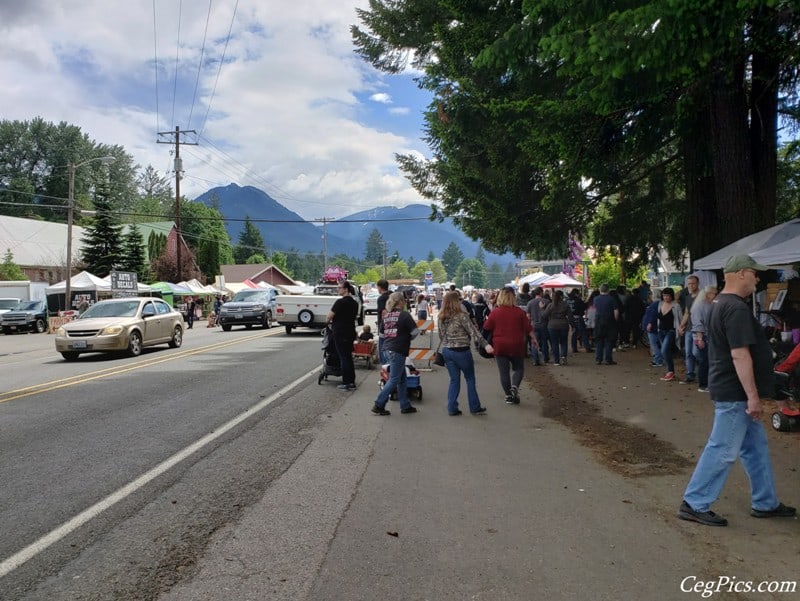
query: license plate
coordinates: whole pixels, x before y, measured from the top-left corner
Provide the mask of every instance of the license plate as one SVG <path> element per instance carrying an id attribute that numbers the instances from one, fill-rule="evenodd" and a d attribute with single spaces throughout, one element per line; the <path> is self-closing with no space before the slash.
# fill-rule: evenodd
<path id="1" fill-rule="evenodd" d="M 17 330 L 17 326 L 10 326 L 10 329 L 13 330 Z"/>
<path id="2" fill-rule="evenodd" d="M 233 318 L 238 319 L 242 319 L 244 316 L 241 314 L 237 314 L 233 316 L 235 317 Z"/>
<path id="3" fill-rule="evenodd" d="M 71 343 L 71 348 L 76 349 L 83 349 L 87 348 L 87 344 L 86 341 L 75 341 Z"/>

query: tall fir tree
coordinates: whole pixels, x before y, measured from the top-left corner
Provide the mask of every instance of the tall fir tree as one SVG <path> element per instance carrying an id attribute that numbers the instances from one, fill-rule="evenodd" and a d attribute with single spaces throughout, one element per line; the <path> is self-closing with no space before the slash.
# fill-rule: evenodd
<path id="1" fill-rule="evenodd" d="M 380 232 L 377 228 L 374 228 L 369 235 L 366 242 L 365 259 L 365 263 L 371 265 L 383 263 L 383 258 L 385 250 L 385 242 Z"/>
<path id="2" fill-rule="evenodd" d="M 243 229 L 239 236 L 238 243 L 234 249 L 234 259 L 237 264 L 245 264 L 250 256 L 258 254 L 267 256 L 264 239 L 261 233 L 253 223 L 249 215 L 246 215 Z"/>
<path id="3" fill-rule="evenodd" d="M 135 223 L 130 225 L 126 234 L 124 235 L 122 245 L 122 255 L 119 267 L 122 271 L 136 272 L 138 281 L 143 282 L 149 281 L 151 278 L 150 270 L 146 260 L 143 235 Z"/>
<path id="4" fill-rule="evenodd" d="M 85 269 L 99 277 L 105 277 L 113 270 L 119 267 L 122 261 L 123 251 L 122 237 L 121 233 L 122 229 L 118 219 L 112 212 L 112 207 L 107 188 L 105 186 L 97 190 L 94 200 L 95 216 L 85 228 L 83 259 Z"/>
<path id="5" fill-rule="evenodd" d="M 457 269 L 464 259 L 464 254 L 453 240 L 451 242 L 442 254 L 442 263 L 444 264 L 447 274 L 448 279 L 451 280 L 456 272 Z"/>

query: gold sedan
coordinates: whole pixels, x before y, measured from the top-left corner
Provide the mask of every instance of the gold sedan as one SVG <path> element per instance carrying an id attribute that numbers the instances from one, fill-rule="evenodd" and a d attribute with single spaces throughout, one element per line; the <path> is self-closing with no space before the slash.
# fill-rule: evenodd
<path id="1" fill-rule="evenodd" d="M 68 362 L 77 359 L 81 353 L 98 352 L 126 352 L 131 356 L 139 356 L 144 347 L 160 344 L 167 344 L 172 348 L 181 347 L 184 323 L 182 315 L 163 300 L 146 297 L 128 297 L 100 301 L 92 305 L 77 319 L 57 328 L 55 341 L 56 349 Z"/>

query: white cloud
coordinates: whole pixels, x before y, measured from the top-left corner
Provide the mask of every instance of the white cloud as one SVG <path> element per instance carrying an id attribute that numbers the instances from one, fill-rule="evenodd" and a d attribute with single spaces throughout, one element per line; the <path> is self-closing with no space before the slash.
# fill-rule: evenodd
<path id="1" fill-rule="evenodd" d="M 171 168 L 170 146 L 155 143 L 157 130 L 203 129 L 200 145 L 181 147 L 186 176 L 181 191 L 192 197 L 215 185 L 255 185 L 304 217 L 337 216 L 375 206 L 424 202 L 397 169 L 393 154 L 410 150 L 425 152 L 418 123 L 412 127 L 385 117 L 418 113 L 427 101 L 419 93 L 419 108 L 391 107 L 393 80 L 376 73 L 354 54 L 348 27 L 356 21 L 355 8 L 364 0 L 299 0 L 288 5 L 282 0 L 239 0 L 230 40 L 224 48 L 236 0 L 216 0 L 207 22 L 207 3 L 158 0 L 154 23 L 152 0 L 115 1 L 112 11 L 104 0 L 31 0 L 25 3 L 0 3 L 0 69 L 5 75 L 0 91 L 0 115 L 5 119 L 27 120 L 39 116 L 49 121 L 73 123 L 98 142 L 123 145 L 141 166 L 151 164 L 162 173 Z M 208 28 L 197 97 L 192 101 L 206 24 Z M 158 93 L 153 61 L 158 55 Z M 179 85 L 174 93 L 177 54 Z M 178 10 L 181 5 L 179 48 L 178 41 Z M 223 51 L 226 59 L 216 79 Z M 209 100 L 212 108 L 205 122 Z"/>

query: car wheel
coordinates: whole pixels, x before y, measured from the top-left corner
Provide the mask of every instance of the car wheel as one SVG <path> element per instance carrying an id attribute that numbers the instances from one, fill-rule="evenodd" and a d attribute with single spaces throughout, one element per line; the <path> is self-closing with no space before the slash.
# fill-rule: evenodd
<path id="1" fill-rule="evenodd" d="M 312 324 L 314 320 L 314 316 L 312 312 L 307 309 L 302 309 L 298 314 L 298 321 L 305 326 L 308 326 Z"/>
<path id="2" fill-rule="evenodd" d="M 37 319 L 35 323 L 35 331 L 38 333 L 44 333 L 46 330 L 46 324 L 44 320 L 42 319 Z"/>
<path id="3" fill-rule="evenodd" d="M 179 348 L 182 344 L 182 329 L 180 326 L 176 326 L 173 334 L 172 338 L 168 344 L 170 348 Z"/>
<path id="4" fill-rule="evenodd" d="M 272 314 L 269 310 L 266 314 L 265 319 L 263 324 L 262 324 L 264 329 L 268 329 L 271 327 L 272 321 Z"/>
<path id="5" fill-rule="evenodd" d="M 221 326 L 223 330 L 223 331 L 227 332 L 231 330 L 231 326 L 229 325 L 223 325 Z"/>
<path id="6" fill-rule="evenodd" d="M 287 335 L 291 335 L 293 328 L 292 326 L 288 325 L 286 325 L 285 328 L 285 332 Z"/>
<path id="7" fill-rule="evenodd" d="M 65 352 L 61 352 L 63 358 L 67 361 L 74 361 L 78 359 L 80 353 L 71 351 L 67 351 Z"/>
<path id="8" fill-rule="evenodd" d="M 142 339 L 141 334 L 137 331 L 133 331 L 130 336 L 128 348 L 128 354 L 133 357 L 136 357 L 142 354 Z"/>

